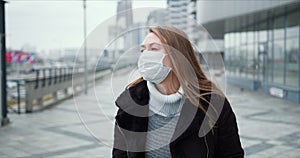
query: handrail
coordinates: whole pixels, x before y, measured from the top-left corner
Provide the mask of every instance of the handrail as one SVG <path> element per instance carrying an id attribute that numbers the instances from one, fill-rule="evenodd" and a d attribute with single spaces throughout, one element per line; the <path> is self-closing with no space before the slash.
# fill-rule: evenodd
<path id="1" fill-rule="evenodd" d="M 8 80 L 11 81 L 17 82 L 18 87 L 17 91 L 18 95 L 18 108 L 17 112 L 21 114 L 20 87 L 20 81 L 23 80 L 25 84 L 24 83 L 25 95 L 25 112 L 28 113 L 35 111 L 35 110 L 44 108 L 48 105 L 44 105 L 43 98 L 48 95 L 52 95 L 52 104 L 58 102 L 63 99 L 64 99 L 73 95 L 73 93 L 69 93 L 69 89 L 73 87 L 74 92 L 78 86 L 83 86 L 83 81 L 84 72 L 79 70 L 83 69 L 80 66 L 74 69 L 69 67 L 64 67 L 60 68 L 46 68 L 33 70 L 35 71 L 35 78 L 14 79 Z M 108 67 L 103 67 L 96 70 L 96 78 L 89 77 L 90 83 L 93 83 L 92 80 L 96 79 L 96 80 L 101 78 L 110 73 L 111 73 L 111 68 L 107 66 Z M 57 91 L 63 90 L 65 94 L 63 98 L 57 98 Z M 39 105 L 37 106 L 33 107 L 34 101 Z M 77 90 L 74 94 L 79 92 Z"/>

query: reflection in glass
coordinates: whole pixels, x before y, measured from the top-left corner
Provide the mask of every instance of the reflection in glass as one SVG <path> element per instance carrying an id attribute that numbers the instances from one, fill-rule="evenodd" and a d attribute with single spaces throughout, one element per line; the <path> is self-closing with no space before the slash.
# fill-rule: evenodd
<path id="1" fill-rule="evenodd" d="M 274 39 L 280 39 L 284 38 L 284 17 L 282 16 L 275 18 L 274 23 L 274 27 L 273 25 L 274 29 Z"/>
<path id="2" fill-rule="evenodd" d="M 247 74 L 247 45 L 242 45 L 240 48 L 240 60 L 239 58 L 240 62 L 239 60 L 240 64 L 239 67 L 239 72 L 241 77 L 246 78 Z"/>
<path id="3" fill-rule="evenodd" d="M 300 11 L 297 11 L 292 13 L 288 15 L 287 16 L 287 37 L 292 37 L 299 36 L 299 22 L 300 24 L 299 20 L 300 22 L 299 16 L 300 18 Z"/>
<path id="4" fill-rule="evenodd" d="M 273 44 L 272 42 L 268 42 L 267 57 L 268 55 L 267 64 L 267 72 L 268 80 L 269 82 L 273 82 L 273 75 L 274 77 L 273 72 L 273 54 L 274 56 L 273 51 Z"/>
<path id="5" fill-rule="evenodd" d="M 228 69 L 231 73 L 229 74 L 236 76 L 249 79 L 257 79 L 264 82 L 271 83 L 293 87 L 299 87 L 300 80 L 299 77 L 300 70 L 299 69 L 299 36 L 300 10 L 295 10 L 285 15 L 277 13 L 275 16 L 274 12 L 269 12 L 268 19 L 257 22 L 259 23 L 254 23 L 248 20 L 242 24 L 237 22 L 236 25 L 237 30 L 233 33 L 227 33 L 225 36 L 225 45 L 228 65 Z M 242 21 L 246 19 L 238 19 L 236 21 Z M 246 23 L 252 25 L 245 25 Z"/>
<path id="6" fill-rule="evenodd" d="M 274 73 L 273 71 L 274 76 L 273 81 L 276 83 L 283 84 L 284 70 L 284 40 L 274 40 L 274 57 L 273 61 L 274 67 Z"/>
<path id="7" fill-rule="evenodd" d="M 268 23 L 264 22 L 259 25 L 258 38 L 259 42 L 266 42 L 267 40 L 267 24 Z"/>
<path id="8" fill-rule="evenodd" d="M 246 67 L 247 73 L 247 78 L 251 79 L 255 79 L 253 77 L 256 72 L 255 73 L 255 68 L 254 53 L 254 44 L 248 44 L 247 59 L 247 63 Z"/>
<path id="9" fill-rule="evenodd" d="M 299 86 L 299 60 L 298 56 L 299 50 L 299 38 L 290 38 L 292 39 L 287 39 L 286 43 L 287 61 L 287 65 L 286 80 L 286 84 L 292 86 Z"/>

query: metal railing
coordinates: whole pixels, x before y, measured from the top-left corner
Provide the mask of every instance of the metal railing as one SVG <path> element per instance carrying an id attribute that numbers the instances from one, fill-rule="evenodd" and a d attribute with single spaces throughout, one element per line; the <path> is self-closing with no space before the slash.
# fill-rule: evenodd
<path id="1" fill-rule="evenodd" d="M 33 70 L 35 74 L 31 78 L 17 79 L 11 79 L 7 81 L 16 83 L 15 93 L 17 94 L 15 102 L 16 106 L 9 106 L 9 109 L 14 112 L 19 113 L 25 112 L 28 113 L 46 108 L 47 106 L 52 105 L 62 100 L 72 96 L 77 93 L 81 92 L 84 82 L 84 69 L 81 67 L 72 68 L 70 67 L 63 67 L 59 68 L 45 68 Z M 96 68 L 95 76 L 89 77 L 89 83 L 92 83 L 93 80 L 97 80 L 112 72 L 110 66 Z M 58 97 L 58 94 L 61 90 L 64 96 Z M 89 71 L 89 74 L 95 73 L 90 71 Z"/>

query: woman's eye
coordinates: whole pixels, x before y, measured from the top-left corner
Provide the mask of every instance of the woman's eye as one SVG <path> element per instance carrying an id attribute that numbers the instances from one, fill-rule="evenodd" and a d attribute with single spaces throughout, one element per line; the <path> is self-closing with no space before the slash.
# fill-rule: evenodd
<path id="1" fill-rule="evenodd" d="M 151 48 L 151 50 L 155 50 L 154 51 L 159 49 L 157 48 Z"/>
<path id="2" fill-rule="evenodd" d="M 144 50 L 140 50 L 140 51 L 142 54 Z"/>

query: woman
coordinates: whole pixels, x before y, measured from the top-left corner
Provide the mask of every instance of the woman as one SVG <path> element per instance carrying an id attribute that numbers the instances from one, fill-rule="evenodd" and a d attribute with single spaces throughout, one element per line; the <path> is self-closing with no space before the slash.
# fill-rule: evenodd
<path id="1" fill-rule="evenodd" d="M 195 53 L 190 42 L 187 38 L 186 34 L 177 28 L 164 26 L 158 26 L 149 29 L 149 33 L 145 38 L 141 46 L 141 55 L 138 62 L 138 70 L 142 77 L 128 85 L 124 92 L 117 98 L 116 103 L 118 110 L 116 117 L 114 139 L 113 157 L 118 158 L 122 157 L 139 158 L 146 157 L 171 158 L 230 158 L 243 157 L 244 153 L 240 142 L 235 115 L 231 108 L 229 103 L 224 95 L 205 75 L 200 66 Z"/>

